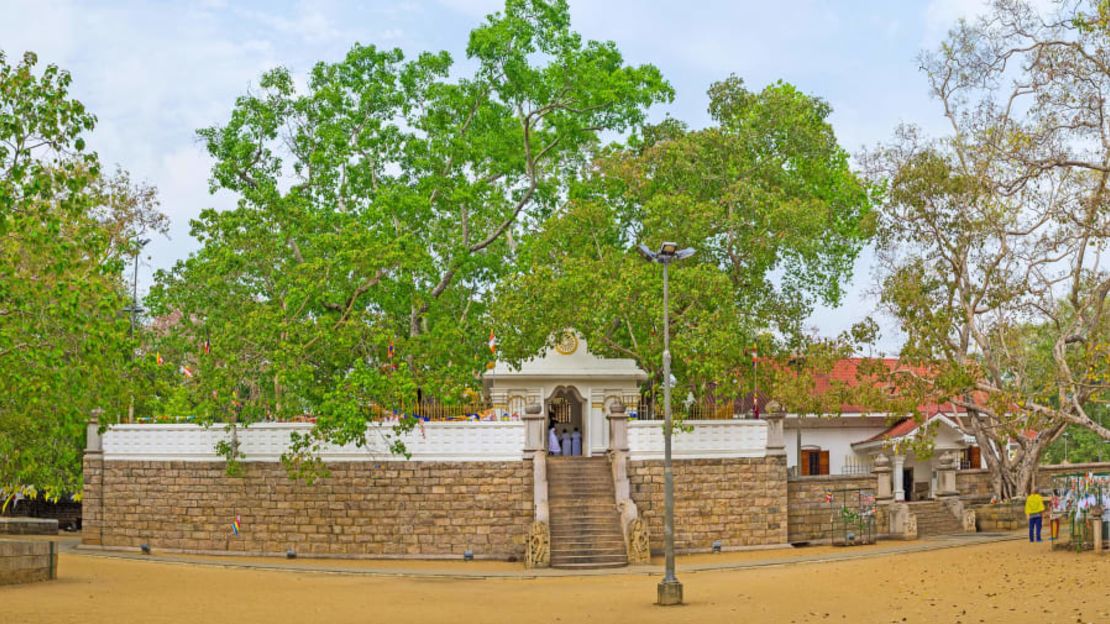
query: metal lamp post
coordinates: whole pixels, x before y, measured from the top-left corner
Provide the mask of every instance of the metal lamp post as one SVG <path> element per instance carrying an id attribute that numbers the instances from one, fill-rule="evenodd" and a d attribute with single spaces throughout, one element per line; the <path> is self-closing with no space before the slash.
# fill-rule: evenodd
<path id="1" fill-rule="evenodd" d="M 136 319 L 136 315 L 144 311 L 137 302 L 137 276 L 140 253 L 150 241 L 150 239 L 140 239 L 136 240 L 137 247 L 135 251 L 133 274 L 132 293 L 132 303 L 123 310 L 129 313 L 130 319 L 129 338 L 133 339 L 135 331 Z M 129 403 L 128 412 L 128 423 L 134 422 L 134 396 L 132 392 Z M 132 360 L 134 357 L 134 351 L 132 351 Z"/>
<path id="2" fill-rule="evenodd" d="M 1071 436 L 1070 432 L 1065 431 L 1063 435 L 1065 446 L 1065 457 L 1064 459 L 1065 463 L 1069 463 L 1069 443 Z"/>
<path id="3" fill-rule="evenodd" d="M 674 504 L 672 458 L 671 368 L 671 357 L 669 347 L 669 298 L 668 267 L 670 263 L 692 256 L 695 250 L 689 248 L 679 250 L 676 243 L 665 241 L 657 252 L 653 252 L 642 244 L 638 246 L 638 250 L 648 261 L 660 263 L 663 267 L 663 310 L 664 332 L 663 368 L 664 388 L 664 501 L 665 507 L 664 522 L 665 574 L 657 589 L 657 604 L 663 606 L 683 604 L 683 587 L 675 573 L 674 530 Z"/>

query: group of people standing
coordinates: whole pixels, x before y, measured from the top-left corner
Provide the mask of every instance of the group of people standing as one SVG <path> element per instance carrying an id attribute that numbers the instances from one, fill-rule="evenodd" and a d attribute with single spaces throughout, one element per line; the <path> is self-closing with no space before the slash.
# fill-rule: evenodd
<path id="1" fill-rule="evenodd" d="M 571 431 L 565 427 L 561 430 L 561 435 L 553 424 L 549 429 L 548 444 L 548 452 L 550 455 L 573 456 L 580 456 L 582 452 L 581 444 L 582 438 L 581 434 L 577 427 Z"/>

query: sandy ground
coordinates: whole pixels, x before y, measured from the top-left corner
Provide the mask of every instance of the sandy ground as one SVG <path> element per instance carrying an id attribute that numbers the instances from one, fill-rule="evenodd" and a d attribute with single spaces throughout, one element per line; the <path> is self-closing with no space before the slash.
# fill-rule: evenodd
<path id="1" fill-rule="evenodd" d="M 285 622 L 369 623 L 444 622 L 702 622 L 762 622 L 785 623 L 839 622 L 976 623 L 1110 623 L 1110 557 L 1050 551 L 1046 544 L 1007 542 L 832 563 L 798 563 L 780 567 L 683 573 L 680 560 L 679 577 L 685 584 L 687 606 L 664 608 L 652 606 L 657 579 L 640 575 L 527 579 L 455 579 L 379 577 L 225 568 L 102 558 L 70 553 L 61 554 L 59 581 L 0 588 L 0 621 L 50 624 L 71 622 L 84 624 L 169 623 L 275 624 Z M 782 552 L 767 551 L 766 558 L 782 558 Z M 736 553 L 757 560 L 758 553 Z"/>

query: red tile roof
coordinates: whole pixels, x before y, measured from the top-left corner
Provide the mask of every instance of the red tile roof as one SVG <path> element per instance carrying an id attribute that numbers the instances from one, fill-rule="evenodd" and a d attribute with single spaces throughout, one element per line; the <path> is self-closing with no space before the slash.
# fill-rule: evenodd
<path id="1" fill-rule="evenodd" d="M 858 371 L 861 364 L 866 361 L 880 361 L 887 369 L 892 371 L 903 370 L 923 375 L 929 371 L 923 366 L 911 366 L 902 364 L 898 358 L 884 358 L 880 359 L 860 358 L 845 358 L 837 361 L 829 373 L 815 376 L 815 391 L 819 394 L 830 391 L 835 383 L 839 383 L 849 387 L 857 387 L 861 381 L 858 376 Z M 947 403 L 926 403 L 918 406 L 918 411 L 930 417 L 938 412 L 947 413 L 964 413 L 965 409 Z M 882 411 L 868 406 L 851 404 L 841 404 L 840 413 L 864 413 Z"/>
<path id="2" fill-rule="evenodd" d="M 903 418 L 885 430 L 871 437 L 864 440 L 859 443 L 865 443 L 900 437 L 910 434 L 920 425 L 914 418 Z"/>

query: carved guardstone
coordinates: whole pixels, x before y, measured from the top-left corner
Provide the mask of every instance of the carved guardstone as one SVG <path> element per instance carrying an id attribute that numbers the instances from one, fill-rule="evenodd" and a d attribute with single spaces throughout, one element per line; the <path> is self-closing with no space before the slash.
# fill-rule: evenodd
<path id="1" fill-rule="evenodd" d="M 642 518 L 637 517 L 628 523 L 627 531 L 628 541 L 628 562 L 631 564 L 645 564 L 650 563 L 650 547 L 648 525 Z"/>
<path id="2" fill-rule="evenodd" d="M 973 510 L 965 509 L 963 513 L 962 523 L 962 527 L 965 532 L 977 532 L 977 521 L 976 512 Z"/>
<path id="3" fill-rule="evenodd" d="M 527 568 L 538 568 L 549 567 L 550 563 L 550 532 L 547 523 L 537 521 L 532 523 L 526 543 L 525 564 Z"/>

